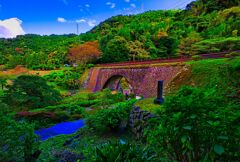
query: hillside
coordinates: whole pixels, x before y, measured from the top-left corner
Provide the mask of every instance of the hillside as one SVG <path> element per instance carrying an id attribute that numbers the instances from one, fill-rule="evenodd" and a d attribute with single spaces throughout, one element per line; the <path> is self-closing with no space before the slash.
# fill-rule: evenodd
<path id="1" fill-rule="evenodd" d="M 209 1 L 199 0 L 188 5 L 185 10 L 169 10 L 149 11 L 141 14 L 125 16 L 121 15 L 112 17 L 101 23 L 90 31 L 80 35 L 52 35 L 48 36 L 30 35 L 19 36 L 15 39 L 0 39 L 0 64 L 5 64 L 10 68 L 20 64 L 25 65 L 29 68 L 36 69 L 53 69 L 58 68 L 64 64 L 69 62 L 68 54 L 69 48 L 80 46 L 80 44 L 96 41 L 99 43 L 99 49 L 103 55 L 97 59 L 97 63 L 118 62 L 132 60 L 142 60 L 160 58 L 166 58 L 182 56 L 188 57 L 199 54 L 226 51 L 234 51 L 240 49 L 240 9 L 238 1 L 227 1 L 223 3 L 219 1 Z M 87 63 L 96 63 L 91 58 Z M 75 62 L 83 63 L 77 57 Z M 81 51 L 76 52 L 81 53 Z"/>

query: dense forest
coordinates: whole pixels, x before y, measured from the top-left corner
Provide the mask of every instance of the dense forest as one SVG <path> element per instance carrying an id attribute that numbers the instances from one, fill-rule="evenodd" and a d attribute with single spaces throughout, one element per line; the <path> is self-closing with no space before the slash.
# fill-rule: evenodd
<path id="1" fill-rule="evenodd" d="M 160 58 L 169 58 L 181 56 L 189 57 L 195 55 L 207 53 L 226 51 L 235 51 L 240 49 L 240 9 L 238 0 L 232 1 L 217 1 L 213 0 L 209 1 L 199 0 L 188 5 L 185 10 L 176 10 L 150 11 L 137 15 L 121 16 L 114 16 L 101 23 L 90 31 L 80 35 L 52 35 L 48 36 L 30 35 L 19 36 L 14 39 L 0 39 L 0 64 L 4 64 L 10 68 L 18 64 L 25 65 L 29 68 L 36 69 L 53 69 L 58 68 L 64 64 L 71 62 L 88 63 L 105 63 L 133 60 L 140 60 Z M 89 46 L 93 41 L 97 45 Z M 91 51 L 90 54 L 86 54 L 86 51 Z M 75 54 L 69 55 L 73 50 Z"/>

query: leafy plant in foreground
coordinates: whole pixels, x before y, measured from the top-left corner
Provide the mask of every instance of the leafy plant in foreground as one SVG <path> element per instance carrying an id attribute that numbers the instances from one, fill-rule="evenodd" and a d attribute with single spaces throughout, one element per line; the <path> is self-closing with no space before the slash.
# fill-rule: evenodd
<path id="1" fill-rule="evenodd" d="M 30 125 L 26 123 L 18 123 L 13 120 L 5 114 L 2 114 L 2 112 L 0 112 L 0 129 L 1 127 L 0 136 L 0 161 L 12 161 L 21 162 L 25 161 L 32 162 L 36 161 L 37 158 L 40 153 L 38 149 L 39 144 L 38 141 L 38 137 L 34 134 L 34 130 L 33 125 Z M 1 104 L 0 104 L 1 107 L 3 105 Z"/>
<path id="2" fill-rule="evenodd" d="M 119 140 L 121 141 L 108 142 L 97 146 L 96 149 L 97 156 L 96 159 L 97 162 L 118 162 L 127 161 L 138 162 L 153 161 L 157 161 L 155 153 L 149 148 L 147 147 L 143 147 L 139 145 L 130 143 L 124 143 L 126 142 Z"/>
<path id="3" fill-rule="evenodd" d="M 165 105 L 165 111 L 160 116 L 160 120 L 153 123 L 146 132 L 147 142 L 151 144 L 159 154 L 160 157 L 163 157 L 172 161 L 176 160 L 179 161 L 198 161 L 207 160 L 214 161 L 218 160 L 222 161 L 226 161 L 230 160 L 235 161 L 240 154 L 238 150 L 240 142 L 239 140 L 240 134 L 239 135 L 240 129 L 239 124 L 240 112 L 239 105 L 228 105 L 222 102 L 222 99 L 214 96 L 214 95 L 199 89 L 188 87 L 184 87 L 175 95 L 167 98 Z"/>

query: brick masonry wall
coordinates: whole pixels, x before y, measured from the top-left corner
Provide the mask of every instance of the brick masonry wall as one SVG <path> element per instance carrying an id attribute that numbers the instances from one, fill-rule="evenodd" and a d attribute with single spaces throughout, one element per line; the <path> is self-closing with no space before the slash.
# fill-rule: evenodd
<path id="1" fill-rule="evenodd" d="M 168 87 L 167 86 L 176 75 L 182 70 L 184 66 L 182 65 L 161 65 L 163 66 L 135 67 L 127 68 L 122 67 L 116 68 L 97 67 L 90 70 L 90 78 L 88 82 L 87 89 L 88 89 L 93 92 L 95 92 L 103 89 L 104 86 L 108 81 L 117 76 L 121 76 L 126 78 L 131 86 L 133 87 L 133 90 L 136 95 L 147 97 L 156 97 L 157 95 L 157 83 L 160 79 L 164 81 L 164 87 Z"/>

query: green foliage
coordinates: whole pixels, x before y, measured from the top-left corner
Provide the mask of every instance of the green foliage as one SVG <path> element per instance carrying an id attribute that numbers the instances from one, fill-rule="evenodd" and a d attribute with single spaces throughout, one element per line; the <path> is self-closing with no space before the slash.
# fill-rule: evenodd
<path id="1" fill-rule="evenodd" d="M 138 15 L 118 16 L 112 17 L 101 23 L 90 31 L 79 36 L 73 35 L 53 35 L 47 36 L 29 35 L 19 36 L 15 39 L 0 39 L 0 64 L 6 64 L 10 68 L 20 64 L 25 65 L 29 68 L 34 69 L 56 69 L 69 62 L 66 57 L 68 50 L 75 46 L 91 41 L 99 41 L 99 46 L 104 55 L 97 61 L 98 63 L 115 62 L 134 60 L 133 56 L 139 56 L 135 59 L 147 59 L 171 57 L 175 57 L 176 54 L 189 56 L 203 53 L 239 50 L 239 45 L 238 41 L 240 34 L 239 30 L 240 16 L 239 0 L 229 0 L 225 1 L 219 0 L 212 0 L 208 1 L 204 0 L 197 0 L 189 4 L 185 10 L 169 10 L 149 11 Z"/>
<path id="2" fill-rule="evenodd" d="M 103 107 L 107 107 L 112 104 L 118 103 L 119 102 L 123 102 L 125 99 L 124 95 L 121 93 L 112 94 L 112 91 L 109 89 L 105 89 L 101 92 L 96 94 L 98 97 L 96 98 L 100 100 L 98 101 L 100 101 L 98 105 L 102 106 Z"/>
<path id="3" fill-rule="evenodd" d="M 128 143 L 121 141 L 117 141 L 111 142 L 111 141 L 97 146 L 96 149 L 97 156 L 96 157 L 96 161 L 99 162 L 113 162 L 132 161 L 136 162 L 155 161 L 157 160 L 155 155 L 154 152 L 152 152 L 150 148 L 137 145 L 137 144 L 126 142 Z"/>
<path id="4" fill-rule="evenodd" d="M 105 62 L 116 62 L 127 61 L 128 59 L 128 55 L 129 51 L 127 46 L 127 42 L 125 38 L 118 36 L 115 37 L 107 43 L 106 48 L 102 57 L 102 61 Z"/>
<path id="5" fill-rule="evenodd" d="M 129 60 L 134 60 L 132 61 L 139 60 L 149 59 L 150 57 L 149 53 L 143 48 L 143 44 L 142 43 L 138 41 L 133 41 L 135 42 L 130 41 L 128 44 L 129 52 L 129 56 L 130 56 Z"/>
<path id="6" fill-rule="evenodd" d="M 201 35 L 200 37 L 199 33 L 195 32 L 191 32 L 186 38 L 181 39 L 181 41 L 179 45 L 179 47 L 178 54 L 184 56 L 190 56 L 195 54 L 196 52 L 194 50 L 193 44 L 202 40 Z"/>
<path id="7" fill-rule="evenodd" d="M 207 160 L 214 161 L 218 160 L 223 161 L 230 160 L 235 161 L 240 154 L 236 150 L 239 144 L 239 133 L 240 127 L 237 123 L 239 119 L 240 111 L 239 106 L 225 103 L 221 97 L 218 97 L 211 92 L 189 87 L 183 87 L 175 96 L 168 97 L 164 105 L 166 111 L 160 114 L 160 120 L 150 124 L 151 129 L 146 132 L 147 141 L 159 152 L 159 156 L 170 160 L 185 161 L 198 161 Z"/>
<path id="8" fill-rule="evenodd" d="M 119 103 L 112 106 L 106 109 L 103 109 L 98 111 L 94 114 L 88 117 L 87 122 L 88 127 L 97 131 L 103 132 L 108 131 L 116 131 L 119 127 L 122 121 L 126 121 L 128 119 L 130 110 L 132 109 L 132 106 L 134 101 L 128 101 L 120 103 Z"/>
<path id="9" fill-rule="evenodd" d="M 42 69 L 48 69 L 57 68 L 64 64 L 66 60 L 66 56 L 68 48 L 72 44 L 79 43 L 79 37 L 75 35 L 76 36 L 68 35 L 59 35 L 44 36 L 29 34 L 23 36 L 19 36 L 14 39 L 0 39 L 0 54 L 1 58 L 0 60 L 0 64 L 7 64 L 7 67 L 11 68 L 17 65 L 25 65 L 29 68 Z"/>
<path id="10" fill-rule="evenodd" d="M 47 64 L 48 56 L 46 53 L 40 52 L 39 53 L 33 52 L 33 53 L 26 55 L 26 65 L 28 68 L 39 69 L 37 68 L 35 68 L 39 66 L 40 67 L 41 64 L 44 65 L 42 64 Z M 41 68 L 38 68 L 40 69 L 41 69 Z"/>
<path id="11" fill-rule="evenodd" d="M 232 101 L 238 98 L 238 93 L 240 82 L 239 78 L 240 74 L 237 70 L 237 68 L 240 62 L 239 58 L 236 57 L 235 59 L 213 59 L 205 60 L 190 62 L 191 67 L 192 71 L 189 77 L 184 83 L 184 84 L 189 85 L 193 85 L 193 84 L 197 87 L 203 88 L 204 89 L 213 91 L 220 96 L 225 96 L 222 100 L 227 100 Z"/>
<path id="12" fill-rule="evenodd" d="M 236 71 L 240 71 L 240 61 L 235 61 L 232 66 L 233 70 Z M 239 60 L 239 57 L 238 58 Z"/>
<path id="13" fill-rule="evenodd" d="M 38 158 L 37 154 L 39 144 L 38 142 L 38 138 L 34 133 L 34 126 L 26 123 L 18 123 L 13 120 L 4 114 L 3 115 L 0 111 L 0 125 L 1 129 L 0 134 L 0 161 L 18 161 L 20 162 L 25 161 L 34 162 Z"/>
<path id="14" fill-rule="evenodd" d="M 22 75 L 24 76 L 20 76 L 14 80 L 12 85 L 9 86 L 5 93 L 4 100 L 10 105 L 17 107 L 36 108 L 43 107 L 56 104 L 61 99 L 60 94 L 59 92 L 55 90 L 51 87 L 47 85 L 46 80 L 38 76 L 32 76 Z"/>
<path id="15" fill-rule="evenodd" d="M 198 12 L 202 13 L 205 12 L 209 13 L 214 11 L 217 10 L 221 10 L 235 6 L 239 6 L 240 4 L 238 0 L 223 0 L 225 1 L 219 0 L 198 0 L 196 1 L 195 1 L 191 3 L 187 6 L 187 9 L 192 11 L 194 13 Z"/>
<path id="16" fill-rule="evenodd" d="M 82 73 L 82 71 L 81 70 L 71 69 L 65 69 L 67 70 L 55 71 L 57 72 L 52 72 L 49 74 L 44 76 L 45 79 L 50 82 L 54 83 L 58 86 L 69 89 L 78 89 L 80 86 L 79 80 Z"/>
<path id="17" fill-rule="evenodd" d="M 87 104 L 87 106 L 92 104 L 96 102 L 92 102 L 88 101 L 90 102 L 84 101 L 86 102 L 79 102 L 64 104 L 57 105 L 53 106 L 49 106 L 39 110 L 42 110 L 54 112 L 61 111 L 66 111 L 71 115 L 75 114 L 84 115 L 85 111 L 85 109 L 81 106 L 86 106 Z"/>
<path id="18" fill-rule="evenodd" d="M 191 57 L 192 59 L 196 61 L 201 59 L 201 56 L 197 55 L 195 55 Z"/>
<path id="19" fill-rule="evenodd" d="M 227 38 L 223 38 L 209 39 L 203 40 L 192 45 L 193 49 L 192 53 L 194 54 L 209 53 L 213 52 L 226 51 L 230 50 L 231 51 L 238 50 L 240 45 L 240 37 L 231 37 Z"/>
<path id="20" fill-rule="evenodd" d="M 7 77 L 0 75 L 0 81 L 1 89 L 4 90 L 4 88 L 7 84 Z"/>
<path id="21" fill-rule="evenodd" d="M 0 114 L 8 114 L 10 112 L 10 108 L 7 104 L 3 103 L 2 102 L 0 97 Z"/>
<path id="22" fill-rule="evenodd" d="M 154 102 L 155 98 L 143 98 L 145 99 L 138 100 L 134 105 L 141 108 L 141 110 L 144 110 L 150 112 L 154 114 L 160 111 L 163 111 L 162 105 L 154 104 Z"/>
<path id="23" fill-rule="evenodd" d="M 176 39 L 170 37 L 164 36 L 165 37 L 161 37 L 159 40 L 158 49 L 159 47 L 159 57 L 163 57 L 168 58 L 174 57 L 176 53 L 177 45 Z"/>
<path id="24" fill-rule="evenodd" d="M 18 56 L 11 55 L 8 57 L 8 61 L 6 65 L 7 68 L 14 68 L 18 65 L 24 65 L 25 63 L 24 62 L 24 58 L 23 57 L 18 55 Z"/>

